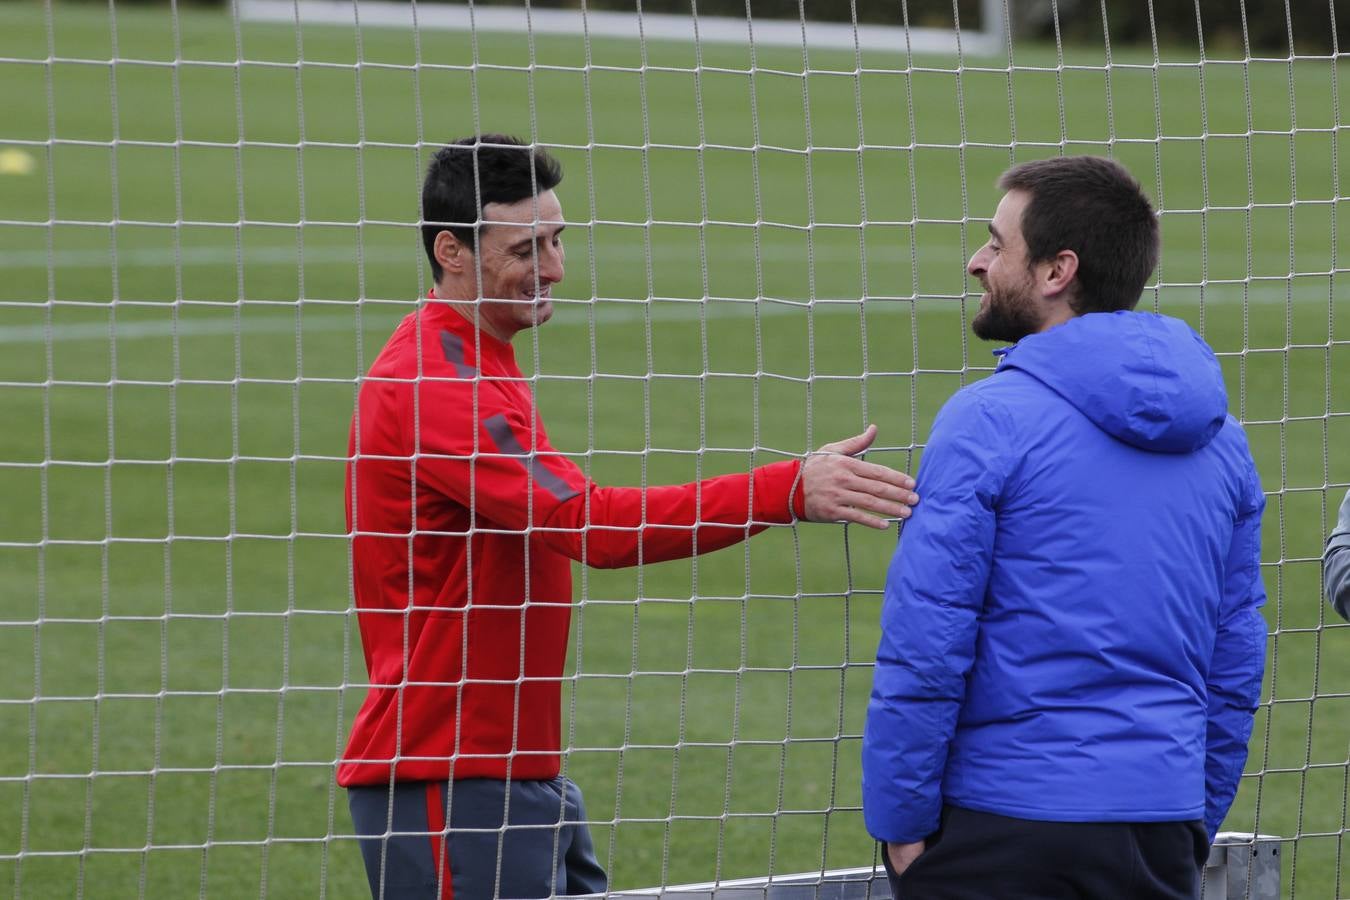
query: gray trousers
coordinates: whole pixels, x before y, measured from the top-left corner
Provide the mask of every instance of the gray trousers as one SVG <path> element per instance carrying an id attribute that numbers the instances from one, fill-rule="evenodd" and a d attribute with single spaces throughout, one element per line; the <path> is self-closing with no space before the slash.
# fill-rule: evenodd
<path id="1" fill-rule="evenodd" d="M 405 782 L 393 786 L 349 788 L 349 804 L 374 900 L 526 900 L 571 894 L 604 893 L 608 878 L 596 859 L 579 788 L 562 777 L 543 781 L 508 781 L 492 779 L 465 779 L 448 782 Z"/>

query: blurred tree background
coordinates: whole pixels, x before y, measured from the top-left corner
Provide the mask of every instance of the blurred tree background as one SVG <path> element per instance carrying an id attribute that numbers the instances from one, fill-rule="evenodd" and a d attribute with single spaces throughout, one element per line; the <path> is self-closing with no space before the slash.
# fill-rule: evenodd
<path id="1" fill-rule="evenodd" d="M 1341 0 L 1231 0 L 1134 0 L 1109 2 L 1081 0 L 1010 0 L 1009 5 L 1016 35 L 1052 40 L 1057 29 L 1064 40 L 1098 44 L 1104 39 L 1103 14 L 1113 43 L 1148 44 L 1156 38 L 1159 43 L 1195 47 L 1202 36 L 1206 49 L 1221 53 L 1249 49 L 1254 53 L 1286 55 L 1291 45 L 1297 53 L 1323 55 L 1350 51 L 1350 7 Z"/>

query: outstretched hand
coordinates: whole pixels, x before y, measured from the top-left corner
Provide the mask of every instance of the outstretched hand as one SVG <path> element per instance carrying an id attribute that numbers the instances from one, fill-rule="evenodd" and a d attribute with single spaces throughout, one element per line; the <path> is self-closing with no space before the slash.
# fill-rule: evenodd
<path id="1" fill-rule="evenodd" d="M 844 440 L 827 444 L 808 456 L 802 467 L 801 481 L 806 519 L 816 522 L 851 522 L 885 530 L 888 525 L 887 519 L 908 517 L 919 496 L 913 492 L 914 479 L 902 472 L 856 458 L 874 442 L 878 431 L 875 425 L 869 425 L 863 433 Z"/>

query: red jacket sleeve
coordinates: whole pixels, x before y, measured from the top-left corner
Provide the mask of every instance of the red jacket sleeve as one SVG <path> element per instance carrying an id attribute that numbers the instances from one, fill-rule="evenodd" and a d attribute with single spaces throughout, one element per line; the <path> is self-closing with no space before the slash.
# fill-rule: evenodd
<path id="1" fill-rule="evenodd" d="M 720 476 L 681 485 L 645 487 L 602 487 L 590 481 L 574 463 L 551 447 L 533 408 L 514 403 L 500 385 L 485 381 L 424 379 L 414 388 L 416 427 L 417 479 L 474 512 L 482 524 L 511 531 L 530 531 L 556 551 L 594 567 L 618 567 L 687 557 L 732 545 L 773 524 L 791 523 L 804 512 L 798 479 L 800 461 L 790 460 L 759 467 L 750 473 Z"/>

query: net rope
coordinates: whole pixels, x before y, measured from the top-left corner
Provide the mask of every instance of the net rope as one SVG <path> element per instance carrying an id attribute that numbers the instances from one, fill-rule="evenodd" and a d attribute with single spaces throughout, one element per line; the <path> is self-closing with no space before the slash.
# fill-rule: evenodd
<path id="1" fill-rule="evenodd" d="M 32 159 L 33 174 L 0 175 L 0 342 L 12 357 L 0 374 L 13 434 L 0 444 L 0 485 L 15 513 L 0 533 L 0 652 L 20 670 L 0 696 L 0 721 L 28 735 L 0 758 L 0 864 L 17 897 L 61 888 L 82 896 L 216 892 L 233 869 L 250 873 L 241 894 L 283 895 L 298 882 L 322 896 L 346 896 L 364 884 L 344 797 L 331 778 L 366 683 L 341 506 L 346 428 L 361 374 L 427 281 L 413 211 L 425 158 L 450 137 L 509 126 L 563 158 L 571 261 L 554 321 L 515 342 L 545 422 L 589 477 L 650 485 L 701 478 L 804 453 L 876 421 L 883 435 L 871 458 L 914 472 L 940 400 L 993 368 L 967 334 L 974 298 L 959 268 L 982 241 L 998 170 L 1032 156 L 1099 151 L 1126 161 L 1152 194 L 1164 225 L 1164 257 L 1143 303 L 1192 322 L 1214 345 L 1265 481 L 1268 674 L 1247 772 L 1229 828 L 1281 836 L 1285 897 L 1341 895 L 1347 808 L 1350 670 L 1335 646 L 1348 632 L 1320 599 L 1320 542 L 1350 481 L 1349 333 L 1341 230 L 1343 121 L 1336 5 L 1328 0 L 1331 54 L 1253 49 L 1248 7 L 1235 9 L 1228 42 L 1208 42 L 1198 1 L 1193 36 L 1162 34 L 1151 3 L 1143 43 L 1115 41 L 1107 2 L 1095 4 L 1106 37 L 1091 48 L 1063 30 L 1056 2 L 1049 40 L 1028 43 L 1007 27 L 971 26 L 955 2 L 938 50 L 902 3 L 900 45 L 883 54 L 854 6 L 837 45 L 798 8 L 791 35 L 745 10 L 742 46 L 723 42 L 724 22 L 693 7 L 688 41 L 640 5 L 621 23 L 583 5 L 577 35 L 559 35 L 557 11 L 523 7 L 524 31 L 502 37 L 493 7 L 467 6 L 471 29 L 449 54 L 437 4 L 246 2 L 208 11 L 171 3 L 160 24 L 112 0 L 105 6 L 3 9 L 0 45 L 0 75 L 39 99 L 0 129 L 0 160 Z M 618 887 L 770 876 L 876 862 L 860 824 L 856 758 L 888 546 L 853 527 L 792 526 L 707 557 L 612 575 L 579 568 L 565 688 L 565 773 L 586 789 L 591 828 Z M 1286 3 L 1287 46 L 1301 37 Z M 1009 0 L 982 6 L 1009 20 Z"/>

